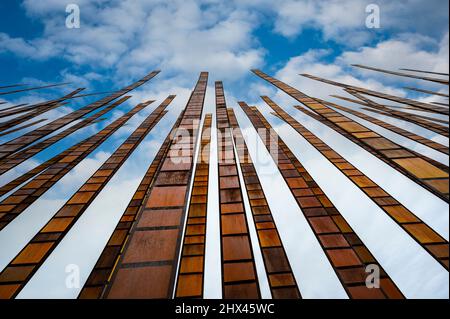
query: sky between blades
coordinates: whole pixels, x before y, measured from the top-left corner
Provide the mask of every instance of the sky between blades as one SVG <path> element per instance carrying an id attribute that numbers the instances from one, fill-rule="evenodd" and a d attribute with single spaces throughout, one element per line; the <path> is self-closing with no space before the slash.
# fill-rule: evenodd
<path id="1" fill-rule="evenodd" d="M 448 73 L 448 2 L 436 1 L 380 1 L 381 29 L 366 29 L 365 7 L 370 1 L 78 1 L 81 10 L 81 29 L 65 29 L 65 6 L 60 1 L 3 2 L 0 4 L 0 86 L 24 82 L 30 86 L 72 81 L 70 88 L 87 87 L 89 92 L 110 91 L 144 75 L 152 69 L 161 69 L 162 73 L 132 94 L 133 98 L 102 122 L 74 134 L 22 164 L 1 178 L 2 184 L 59 151 L 97 131 L 133 105 L 145 99 L 157 99 L 156 106 L 169 94 L 177 94 L 168 114 L 127 162 L 20 295 L 21 297 L 75 297 L 79 290 L 65 288 L 65 264 L 80 264 L 83 282 L 153 156 L 180 111 L 184 107 L 200 70 L 210 71 L 205 111 L 214 111 L 213 81 L 223 79 L 228 107 L 234 107 L 244 132 L 249 132 L 250 150 L 259 155 L 257 166 L 303 297 L 342 297 L 345 295 L 293 200 L 238 106 L 236 100 L 245 100 L 249 105 L 257 104 L 313 176 L 318 181 L 407 297 L 448 297 L 448 274 L 296 133 L 271 115 L 258 95 L 268 95 L 319 136 L 390 192 L 448 240 L 448 205 L 334 132 L 297 111 L 292 106 L 298 103 L 250 73 L 251 68 L 258 68 L 313 96 L 334 101 L 336 104 L 349 104 L 329 97 L 330 94 L 344 95 L 343 90 L 298 76 L 306 73 L 388 93 L 422 100 L 448 103 L 448 99 L 401 89 L 408 85 L 448 94 L 449 87 L 350 67 L 350 64 L 363 64 L 397 71 L 398 67 Z M 9 247 L 0 255 L 0 268 L 7 263 L 58 208 L 101 164 L 155 106 L 134 117 L 131 122 L 75 168 L 30 208 L 0 233 L 0 246 Z M 3 104 L 2 107 L 54 98 L 68 92 L 68 87 L 50 89 L 1 97 L 12 104 Z M 206 297 L 218 296 L 217 256 L 213 248 L 207 252 Z M 379 128 L 368 125 L 394 140 L 448 165 L 448 157 Z M 448 139 L 407 123 L 377 115 L 374 116 L 448 145 Z M 96 96 L 73 102 L 40 117 L 52 119 L 96 99 Z M 38 124 L 1 138 L 3 142 L 43 124 Z M 214 218 L 210 219 L 209 229 L 214 227 Z M 210 248 L 218 242 L 210 238 Z M 443 119 L 444 116 L 421 113 Z"/>

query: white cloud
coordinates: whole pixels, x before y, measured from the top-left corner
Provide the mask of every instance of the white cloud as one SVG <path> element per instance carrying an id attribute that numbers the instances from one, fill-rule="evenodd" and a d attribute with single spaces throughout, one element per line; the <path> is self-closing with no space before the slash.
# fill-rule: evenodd
<path id="1" fill-rule="evenodd" d="M 393 38 L 379 43 L 373 47 L 363 47 L 355 51 L 344 52 L 338 60 L 341 63 L 349 65 L 352 64 L 359 64 L 375 66 L 386 69 L 397 70 L 400 68 L 416 68 L 438 72 L 448 72 L 449 68 L 449 62 L 448 58 L 449 52 L 449 34 L 448 31 L 439 42 L 428 37 L 409 34 L 403 34 L 396 38 Z M 417 82 L 417 81 L 401 77 L 386 75 L 380 73 L 358 69 L 359 73 L 366 77 L 379 78 L 392 83 L 407 82 Z M 424 49 L 424 47 L 431 43 L 435 50 Z M 426 85 L 426 82 L 421 81 L 419 85 Z"/>
<path id="2" fill-rule="evenodd" d="M 24 1 L 23 5 L 28 15 L 41 21 L 44 25 L 44 32 L 42 36 L 34 39 L 13 38 L 6 34 L 0 32 L 1 51 L 11 51 L 22 57 L 40 60 L 60 56 L 77 65 L 108 68 L 115 67 L 121 75 L 141 75 L 143 64 L 148 68 L 162 68 L 166 71 L 197 72 L 205 69 L 222 74 L 225 80 L 240 77 L 251 68 L 259 66 L 263 63 L 264 50 L 256 45 L 252 32 L 257 24 L 255 16 L 249 11 L 235 5 L 224 5 L 207 1 L 128 1 L 79 1 L 81 20 L 81 29 L 66 29 L 65 24 L 65 15 L 64 6 L 56 1 Z"/>
<path id="3" fill-rule="evenodd" d="M 420 65 L 420 68 L 444 72 L 449 69 L 448 54 L 448 33 L 446 33 L 440 41 L 435 41 L 435 50 L 423 50 L 424 42 L 430 42 L 430 38 L 422 37 L 407 41 L 404 35 L 381 42 L 373 47 L 363 47 L 357 50 L 345 51 L 334 59 L 330 59 L 331 50 L 313 49 L 301 55 L 291 57 L 284 66 L 272 75 L 311 96 L 342 103 L 341 100 L 333 99 L 330 95 L 347 95 L 341 88 L 322 83 L 299 75 L 305 73 L 352 85 L 403 97 L 412 93 L 401 88 L 412 83 L 417 85 L 417 87 L 430 86 L 429 88 L 438 91 L 445 91 L 444 87 L 432 83 L 428 84 L 423 81 L 409 79 L 350 67 L 350 64 L 364 64 L 389 69 L 397 69 L 401 67 L 412 67 Z M 267 95 L 278 98 L 287 104 L 291 104 L 295 101 L 287 95 L 280 91 L 276 91 L 266 82 L 260 80 L 253 85 L 249 103 L 261 104 L 259 95 Z M 424 101 L 434 101 L 436 97 L 427 97 Z M 392 101 L 387 104 L 396 104 Z"/>
<path id="4" fill-rule="evenodd" d="M 302 73 L 306 73 L 348 84 L 385 92 L 396 95 L 403 96 L 404 92 L 398 89 L 384 85 L 382 82 L 371 79 L 360 79 L 354 74 L 349 73 L 345 64 L 339 63 L 337 58 L 337 61 L 325 62 L 326 58 L 329 52 L 325 50 L 311 50 L 302 55 L 290 58 L 284 67 L 274 74 L 275 77 L 311 96 L 330 100 L 334 100 L 329 96 L 333 94 L 344 95 L 346 94 L 340 87 L 336 87 L 306 78 L 298 75 Z M 280 99 L 287 104 L 291 104 L 295 101 L 280 90 L 273 96 Z M 258 95 L 267 94 L 267 89 L 263 87 L 254 87 L 260 90 Z M 299 102 L 294 103 L 299 104 Z"/>
<path id="5" fill-rule="evenodd" d="M 285 1 L 277 1 L 273 8 L 276 14 L 275 25 L 275 31 L 287 37 L 294 37 L 300 35 L 305 28 L 314 28 L 322 31 L 325 40 L 333 40 L 348 46 L 359 46 L 379 36 L 378 30 L 382 32 L 394 31 L 399 32 L 414 32 L 428 34 L 440 37 L 447 28 L 448 22 L 448 3 L 439 0 L 427 1 L 414 0 L 398 1 L 380 0 L 376 2 L 380 9 L 380 15 L 381 29 L 367 29 L 365 23 L 367 17 L 366 6 L 375 2 L 371 0 L 331 0 L 325 1 L 303 0 L 287 0 Z M 429 23 L 429 16 L 433 16 L 433 24 Z"/>
<path id="6" fill-rule="evenodd" d="M 310 27 L 322 30 L 324 38 L 327 40 L 331 39 L 348 44 L 358 45 L 367 41 L 370 35 L 369 30 L 365 28 L 365 19 L 366 15 L 365 10 L 366 5 L 364 1 L 357 0 L 335 1 L 320 1 L 306 0 L 304 1 L 283 1 L 276 12 L 277 16 L 275 23 L 275 31 L 287 37 L 293 37 L 301 34 L 304 28 Z"/>

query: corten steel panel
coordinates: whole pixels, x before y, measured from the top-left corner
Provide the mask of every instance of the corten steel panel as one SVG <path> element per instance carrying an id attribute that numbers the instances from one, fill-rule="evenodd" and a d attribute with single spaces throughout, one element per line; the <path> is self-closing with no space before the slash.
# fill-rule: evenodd
<path id="1" fill-rule="evenodd" d="M 29 104 L 25 103 L 21 103 L 23 104 L 14 105 L 10 107 L 0 109 L 0 113 L 2 114 L 8 110 L 19 108 L 25 106 Z M 8 103 L 6 102 L 0 102 L 0 106 L 2 104 Z"/>
<path id="2" fill-rule="evenodd" d="M 434 72 L 425 70 L 420 70 L 414 69 L 402 68 L 399 70 L 406 71 L 416 72 L 418 73 L 431 74 L 438 75 L 449 76 L 449 73 L 438 72 Z"/>
<path id="3" fill-rule="evenodd" d="M 350 298 L 358 299 L 365 298 L 404 298 L 402 294 L 361 240 L 337 209 L 310 175 L 257 109 L 248 107 L 244 102 L 238 102 L 249 118 L 275 162 L 311 228 L 343 286 Z M 367 287 L 365 282 L 368 274 L 364 271 L 369 264 L 379 267 L 381 276 L 379 289 Z M 277 149 L 273 151 L 275 145 Z"/>
<path id="4" fill-rule="evenodd" d="M 268 203 L 252 160 L 235 115 L 233 109 L 227 109 L 228 117 L 232 132 L 246 189 L 250 204 L 259 242 L 271 292 L 274 299 L 300 299 L 301 295 L 280 237 Z M 238 276 L 241 271 L 240 267 L 236 267 L 236 271 Z"/>
<path id="5" fill-rule="evenodd" d="M 445 177 L 448 171 L 447 167 L 439 162 L 439 168 L 418 157 L 414 157 L 416 153 L 401 147 L 400 148 L 390 147 L 397 144 L 380 141 L 375 132 L 370 132 L 350 133 L 334 123 L 319 115 L 303 108 L 299 106 L 293 106 L 298 110 L 321 122 L 355 143 L 393 168 L 400 172 L 431 192 L 442 199 L 448 202 L 448 194 L 449 190 L 448 177 Z M 363 143 L 364 139 L 369 143 Z M 381 151 L 376 151 L 378 147 Z M 431 187 L 427 188 L 428 184 Z"/>
<path id="6" fill-rule="evenodd" d="M 409 210 L 368 177 L 346 160 L 323 141 L 302 125 L 275 103 L 269 98 L 264 96 L 263 100 L 275 111 L 277 116 L 286 122 L 302 136 L 335 166 L 339 170 L 369 197 L 377 205 L 426 250 L 439 262 L 448 270 L 449 260 L 449 243 Z M 413 225 L 419 225 L 417 226 L 433 240 L 425 240 L 422 234 L 415 233 L 409 228 Z"/>
<path id="7" fill-rule="evenodd" d="M 438 164 L 417 153 L 410 151 L 403 147 L 397 144 L 392 142 L 367 128 L 357 123 L 308 96 L 296 89 L 284 83 L 269 76 L 258 70 L 254 70 L 254 73 L 283 91 L 300 102 L 311 110 L 317 113 L 324 121 L 322 122 L 345 136 L 356 144 L 366 149 L 389 165 L 429 191 L 435 195 L 448 202 L 449 198 L 448 181 L 449 183 L 448 167 L 442 164 Z"/>
<path id="8" fill-rule="evenodd" d="M 343 111 L 354 115 L 367 121 L 391 131 L 416 142 L 422 144 L 438 151 L 445 154 L 449 155 L 449 148 L 443 145 L 426 138 L 413 133 L 391 124 L 358 111 L 326 101 L 316 98 L 316 100 L 324 104 Z"/>
<path id="9" fill-rule="evenodd" d="M 318 81 L 332 85 L 342 87 L 345 89 L 349 89 L 360 93 L 372 96 L 379 98 L 396 102 L 402 104 L 410 105 L 419 109 L 436 113 L 440 114 L 449 115 L 449 109 L 413 100 L 399 97 L 375 91 L 349 85 L 325 79 L 307 74 L 301 74 L 302 76 Z M 261 72 L 260 70 L 256 72 Z"/>
<path id="10" fill-rule="evenodd" d="M 203 298 L 204 280 L 204 271 L 206 236 L 207 207 L 209 172 L 210 149 L 211 135 L 212 114 L 208 113 L 205 117 L 201 138 L 201 146 L 198 155 L 187 220 L 181 253 L 181 259 L 179 265 L 175 297 L 180 298 Z M 172 223 L 177 224 L 175 217 Z M 171 214 L 176 217 L 176 211 Z"/>
<path id="11" fill-rule="evenodd" d="M 449 107 L 449 104 L 448 103 L 436 102 L 430 102 L 433 104 L 439 105 L 447 107 Z"/>
<path id="12" fill-rule="evenodd" d="M 0 174 L 3 174 L 40 152 L 54 144 L 73 133 L 92 124 L 94 124 L 96 120 L 124 102 L 132 96 L 125 96 L 105 108 L 74 125 L 64 130 L 59 133 L 33 145 L 17 152 L 13 154 L 11 154 L 0 160 Z"/>
<path id="13" fill-rule="evenodd" d="M 449 98 L 450 96 L 447 94 L 442 93 L 428 90 L 423 89 L 419 88 L 408 87 L 404 87 L 404 89 L 405 89 L 418 92 L 427 94 L 432 95 L 440 96 Z"/>
<path id="14" fill-rule="evenodd" d="M 110 95 L 90 104 L 75 111 L 37 129 L 2 145 L 0 145 L 0 158 L 3 158 L 15 152 L 24 148 L 43 137 L 95 110 L 124 95 L 130 91 L 142 85 L 147 82 L 159 73 L 159 71 L 153 71 L 141 79 L 122 89 Z"/>
<path id="15" fill-rule="evenodd" d="M 434 122 L 449 124 L 448 120 L 444 120 L 431 117 L 420 114 L 414 114 L 396 110 L 391 109 L 394 106 L 388 106 L 377 103 L 370 99 L 364 95 L 357 92 L 349 89 L 344 90 L 351 95 L 359 99 L 353 102 L 361 104 L 368 107 L 372 112 L 378 111 L 378 113 L 382 112 L 388 116 L 399 118 L 413 123 L 428 129 L 444 136 L 449 136 L 448 129 L 446 126 L 442 126 Z M 366 104 L 360 102 L 362 101 Z"/>
<path id="16" fill-rule="evenodd" d="M 51 104 L 59 103 L 59 105 L 63 105 L 67 103 L 68 102 L 64 102 L 65 101 L 83 97 L 112 93 L 114 92 L 94 92 L 96 93 L 80 94 L 70 96 L 68 95 L 55 99 L 37 103 L 36 104 L 28 105 L 27 103 L 23 104 L 16 105 L 11 107 L 1 109 L 0 112 L 2 114 L 6 113 L 5 111 L 18 108 L 24 108 L 22 109 L 28 108 L 29 110 L 34 109 L 32 110 L 38 109 L 43 106 L 47 106 Z M 84 88 L 80 88 L 75 91 L 81 92 L 80 91 L 84 90 Z"/>
<path id="17" fill-rule="evenodd" d="M 63 105 L 56 102 L 54 100 L 50 100 L 50 101 L 32 105 L 24 104 L 20 104 L 0 111 L 0 118 L 8 117 L 14 115 L 16 115 L 22 113 L 34 111 L 39 110 L 39 109 L 52 104 L 56 104 L 59 106 Z M 28 115 L 30 114 L 29 112 Z"/>
<path id="18" fill-rule="evenodd" d="M 78 93 L 83 90 L 83 88 L 79 88 L 64 96 L 58 99 L 44 102 L 34 105 L 37 106 L 45 106 L 35 109 L 28 113 L 3 122 L 0 125 L 0 131 L 3 131 L 12 128 L 16 125 L 20 124 L 37 116 L 51 110 L 56 108 L 62 105 L 61 102 L 68 99 L 72 98 Z"/>
<path id="19" fill-rule="evenodd" d="M 128 240 L 131 228 L 136 220 L 139 212 L 149 191 L 154 184 L 155 175 L 168 152 L 171 138 L 177 129 L 182 118 L 182 112 L 173 126 L 171 130 L 163 142 L 159 150 L 144 176 L 141 182 L 125 210 L 93 269 L 78 296 L 79 299 L 96 299 L 101 298 L 105 289 L 109 282 L 112 273 L 125 244 Z M 167 227 L 174 220 L 169 218 L 175 214 L 169 214 L 169 216 L 161 215 L 161 219 L 165 222 Z"/>
<path id="20" fill-rule="evenodd" d="M 221 237 L 222 279 L 222 297 L 225 299 L 250 299 L 261 298 L 250 234 L 248 226 L 235 155 L 232 135 L 227 112 L 225 99 L 222 82 L 215 82 L 216 108 L 216 114 L 219 188 L 220 225 Z M 246 270 L 241 272 L 241 268 Z M 231 204 L 233 209 L 229 208 Z"/>
<path id="21" fill-rule="evenodd" d="M 93 136 L 89 137 L 43 163 L 0 188 L 0 194 L 7 193 L 27 181 L 27 183 L 22 186 L 12 194 L 0 202 L 0 230 L 7 226 L 13 220 L 70 171 L 74 167 L 79 163 L 123 125 L 127 121 L 138 112 L 149 105 L 153 101 L 149 101 L 140 104 L 112 123 Z M 174 97 L 170 95 L 162 105 L 166 107 Z"/>
<path id="22" fill-rule="evenodd" d="M 424 128 L 439 134 L 447 137 L 449 136 L 448 127 L 440 125 L 434 122 L 439 122 L 444 124 L 448 124 L 447 121 L 440 120 L 438 119 L 430 118 L 423 116 L 411 115 L 413 114 L 402 115 L 404 112 L 392 110 L 378 110 L 372 105 L 367 105 L 367 107 L 363 107 L 362 109 L 367 111 L 386 116 L 402 120 L 413 123 Z"/>
<path id="23" fill-rule="evenodd" d="M 49 103 L 43 105 L 38 107 L 38 106 L 22 104 L 23 105 L 18 105 L 12 109 L 7 111 L 8 112 L 4 111 L 0 112 L 0 118 L 6 117 L 10 117 L 14 115 L 17 115 L 21 113 L 26 113 L 25 116 L 31 116 L 32 112 L 37 112 L 42 109 L 47 110 L 47 111 L 54 108 L 62 106 L 67 104 L 67 101 L 66 103 L 62 103 L 49 101 Z M 17 116 L 12 118 L 14 119 L 12 120 L 16 120 L 22 117 Z M 10 123 L 9 126 L 11 126 Z"/>
<path id="24" fill-rule="evenodd" d="M 412 78 L 427 81 L 433 82 L 446 85 L 449 85 L 449 81 L 447 80 L 431 77 L 419 76 L 417 75 L 400 72 L 392 71 L 378 68 L 366 66 L 364 65 L 355 64 L 351 65 L 360 68 L 374 71 L 398 76 Z"/>
<path id="25" fill-rule="evenodd" d="M 2 110 L 0 113 L 0 118 L 8 117 L 9 116 L 16 115 L 22 113 L 27 112 L 34 108 L 34 106 L 30 106 L 26 104 L 19 104 L 21 105 L 17 105 L 8 109 Z"/>
<path id="26" fill-rule="evenodd" d="M 26 104 L 21 104 L 6 108 L 0 110 L 0 117 L 5 117 L 25 112 L 28 112 L 38 110 L 44 106 L 47 106 L 57 104 L 57 106 L 61 106 L 67 103 L 59 103 L 61 102 L 78 98 L 83 97 L 112 93 L 113 92 L 98 92 L 96 93 L 92 93 L 79 95 L 75 95 L 70 97 L 63 97 L 55 100 L 51 100 L 30 105 Z M 30 113 L 26 114 L 29 115 Z M 83 89 L 78 89 L 81 90 Z"/>
<path id="27" fill-rule="evenodd" d="M 4 92 L 0 92 L 0 96 L 5 95 L 17 93 L 24 92 L 28 91 L 37 90 L 48 88 L 57 87 L 67 85 L 71 83 L 60 83 L 58 84 L 54 84 L 42 86 L 28 88 L 16 90 Z"/>
<path id="28" fill-rule="evenodd" d="M 16 87 L 27 86 L 27 84 L 14 84 L 12 85 L 8 85 L 0 86 L 0 89 L 10 88 L 12 87 Z M 0 102 L 0 104 L 3 104 L 3 102 Z"/>
<path id="29" fill-rule="evenodd" d="M 26 160 L 32 157 L 36 154 L 56 143 L 62 139 L 79 130 L 92 124 L 96 123 L 96 121 L 104 115 L 130 98 L 132 96 L 126 96 L 121 98 L 105 108 L 99 111 L 76 124 L 68 128 L 53 136 L 15 153 L 7 156 L 0 160 L 0 175 L 15 167 Z M 150 101 L 151 104 L 154 101 Z"/>
<path id="30" fill-rule="evenodd" d="M 43 171 L 63 158 L 70 154 L 79 156 L 78 158 L 66 166 L 61 164 L 61 173 L 56 174 L 56 168 L 51 178 L 56 178 L 57 175 L 62 176 L 83 159 L 93 150 L 110 136 L 135 114 L 151 103 L 150 102 L 141 103 L 118 119 L 107 126 L 96 134 L 81 141 L 73 146 L 41 164 L 22 175 L 18 177 L 1 187 L 0 188 L 0 196 L 2 196 Z M 71 153 L 75 151 L 75 154 Z M 62 169 L 66 169 L 63 172 Z"/>
<path id="31" fill-rule="evenodd" d="M 392 106 L 388 107 L 378 104 L 372 100 L 361 94 L 355 91 L 351 90 L 345 90 L 350 94 L 363 101 L 367 103 L 367 107 L 371 110 L 369 111 L 385 114 L 388 116 L 399 118 L 408 121 L 444 136 L 449 137 L 448 127 L 435 123 L 436 122 L 446 124 L 450 123 L 448 121 L 437 119 L 432 117 L 424 116 L 426 115 L 413 114 L 396 110 L 391 110 Z"/>
<path id="32" fill-rule="evenodd" d="M 448 129 L 444 126 L 437 124 L 436 122 L 445 124 L 449 124 L 449 121 L 434 118 L 421 115 L 414 114 L 392 109 L 392 105 L 388 107 L 384 105 L 378 104 L 362 95 L 361 95 L 354 91 L 346 90 L 348 93 L 353 95 L 358 98 L 357 100 L 337 95 L 330 95 L 333 97 L 364 106 L 363 110 L 366 110 L 386 116 L 399 119 L 405 121 L 415 124 L 432 131 L 441 135 L 448 136 Z"/>
<path id="33" fill-rule="evenodd" d="M 8 135 L 10 134 L 21 130 L 35 125 L 45 121 L 48 119 L 43 118 L 45 119 L 40 119 L 29 123 L 22 126 L 17 127 L 8 131 L 0 133 L 0 137 L 3 136 Z"/>
<path id="34" fill-rule="evenodd" d="M 155 183 L 144 202 L 140 214 L 131 230 L 128 240 L 113 272 L 110 283 L 106 289 L 104 298 L 171 298 L 174 293 L 174 284 L 178 261 L 185 218 L 189 187 L 192 174 L 193 162 L 199 126 L 203 108 L 208 76 L 207 72 L 202 72 L 185 108 L 183 116 L 176 134 L 172 139 L 169 148 L 168 155 L 163 159 L 162 164 L 155 177 Z M 169 216 L 174 222 L 169 226 L 163 216 Z"/>
<path id="35" fill-rule="evenodd" d="M 57 212 L 49 221 L 32 239 L 21 251 L 4 269 L 0 274 L 0 298 L 14 298 L 22 289 L 40 267 L 66 234 L 70 231 L 71 228 L 122 165 L 136 148 L 163 116 L 166 105 L 161 105 L 154 110 L 128 138 L 119 147 L 106 161 Z M 30 266 L 25 275 L 19 278 L 12 278 L 9 274 L 21 270 L 23 266 Z M 86 187 L 95 187 L 94 190 L 86 190 Z M 11 285 L 14 285 L 14 291 L 11 293 Z"/>

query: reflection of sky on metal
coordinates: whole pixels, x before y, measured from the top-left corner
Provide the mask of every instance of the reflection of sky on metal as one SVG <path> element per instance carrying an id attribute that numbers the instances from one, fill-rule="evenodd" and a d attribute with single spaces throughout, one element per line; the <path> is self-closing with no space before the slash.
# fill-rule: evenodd
<path id="1" fill-rule="evenodd" d="M 406 296 L 416 298 L 448 298 L 448 272 L 430 256 L 351 182 L 291 128 L 269 114 L 269 108 L 261 101 L 258 106 L 305 167 L 320 185 Z M 152 131 L 87 210 L 20 294 L 18 298 L 76 298 L 80 289 L 68 289 L 65 285 L 66 265 L 73 264 L 80 266 L 80 285 L 84 283 L 117 222 L 164 138 L 187 100 L 186 94 L 177 97 L 169 108 L 170 112 Z M 276 222 L 301 293 L 306 298 L 348 298 L 290 192 L 253 128 L 233 97 L 226 94 L 228 106 L 234 108 Z M 447 239 L 449 221 L 447 204 L 332 130 L 294 109 L 292 101 L 288 104 L 274 97 L 277 102 L 300 122 L 342 155 Z M 105 143 L 69 173 L 0 233 L 0 246 L 4 248 L 0 257 L 0 270 L 4 267 L 57 210 L 100 165 L 139 123 L 144 118 L 141 114 L 134 117 L 128 126 L 119 130 Z M 205 271 L 205 298 L 221 298 L 221 287 L 218 203 L 217 192 L 216 137 L 213 129 L 212 135 Z M 357 120 L 399 143 L 438 160 L 442 160 L 440 154 L 366 122 Z M 204 112 L 214 112 L 215 107 L 213 90 L 208 87 Z M 432 137 L 436 134 L 406 123 L 403 127 L 427 137 Z M 66 138 L 74 144 L 90 132 L 86 129 L 75 137 Z M 271 295 L 263 278 L 259 278 L 264 296 Z M 370 114 L 393 124 L 402 124 L 401 121 Z M 264 269 L 262 260 L 256 256 L 257 270 Z M 25 168 L 37 164 L 31 159 L 21 165 Z M 158 100 L 144 111 L 146 115 L 157 105 Z M 252 229 L 252 241 L 258 242 Z M 44 153 L 39 155 L 44 160 L 49 156 Z M 448 143 L 448 139 L 439 137 L 440 141 Z"/>

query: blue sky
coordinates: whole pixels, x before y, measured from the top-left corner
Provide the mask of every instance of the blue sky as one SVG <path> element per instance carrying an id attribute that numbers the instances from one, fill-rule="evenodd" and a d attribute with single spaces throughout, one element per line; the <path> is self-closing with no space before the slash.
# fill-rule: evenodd
<path id="1" fill-rule="evenodd" d="M 316 58 L 322 63 L 331 63 L 345 52 L 359 51 L 362 46 L 373 47 L 380 43 L 394 39 L 407 38 L 409 34 L 414 34 L 417 40 L 409 42 L 414 48 L 434 52 L 447 31 L 448 18 L 444 12 L 449 4 L 440 0 L 426 2 L 413 0 L 395 2 L 378 1 L 381 13 L 381 29 L 366 29 L 365 24 L 366 14 L 365 7 L 372 1 L 324 1 L 319 3 L 312 1 L 281 1 L 276 4 L 265 0 L 230 1 L 224 4 L 219 1 L 77 1 L 81 14 L 81 29 L 66 29 L 65 24 L 65 1 L 2 1 L 0 8 L 3 16 L 0 22 L 0 62 L 2 66 L 1 83 L 32 81 L 50 82 L 72 80 L 75 84 L 86 85 L 86 76 L 91 90 L 95 90 L 118 85 L 135 78 L 154 68 L 161 68 L 164 72 L 158 77 L 181 83 L 187 87 L 196 77 L 196 71 L 207 69 L 215 78 L 226 80 L 227 87 L 245 98 L 245 90 L 239 90 L 244 82 L 257 80 L 248 72 L 251 67 L 259 67 L 274 72 L 285 66 L 289 60 L 313 50 L 327 49 L 329 53 Z M 433 27 L 427 22 L 432 15 Z"/>
<path id="2" fill-rule="evenodd" d="M 259 98 L 261 94 L 268 95 L 397 198 L 448 240 L 448 205 L 331 130 L 294 110 L 296 102 L 252 74 L 249 69 L 259 68 L 311 95 L 346 104 L 330 98 L 331 94 L 344 94 L 339 89 L 300 77 L 298 73 L 308 73 L 401 96 L 407 96 L 428 102 L 449 100 L 403 90 L 402 86 L 414 86 L 448 93 L 448 87 L 356 69 L 349 64 L 356 63 L 394 69 L 407 67 L 449 72 L 448 2 L 439 0 L 367 1 L 355 0 L 293 1 L 248 0 L 240 1 L 81 0 L 69 2 L 80 5 L 81 29 L 66 29 L 66 2 L 58 0 L 0 1 L 0 86 L 18 83 L 35 84 L 73 82 L 70 86 L 3 97 L 12 104 L 36 102 L 56 97 L 78 87 L 86 87 L 88 92 L 117 89 L 155 69 L 162 69 L 161 73 L 144 86 L 131 93 L 134 98 L 108 115 L 108 120 L 80 131 L 32 158 L 0 178 L 2 184 L 85 137 L 97 131 L 137 103 L 147 99 L 157 99 L 153 105 L 133 119 L 12 223 L 0 233 L 0 246 L 10 248 L 0 256 L 1 269 L 132 131 L 149 112 L 169 94 L 177 94 L 168 114 L 119 172 L 29 284 L 23 296 L 73 298 L 77 293 L 64 288 L 64 264 L 73 263 L 81 266 L 82 279 L 86 277 L 149 163 L 187 99 L 200 71 L 210 71 L 209 87 L 205 107 L 211 113 L 214 109 L 213 81 L 223 79 L 228 105 L 235 108 L 253 155 L 262 155 L 257 165 L 298 282 L 303 296 L 343 298 L 342 290 L 305 221 L 271 162 L 263 161 L 267 156 L 235 101 L 241 100 L 258 105 L 305 166 L 317 180 L 406 295 L 410 297 L 448 297 L 448 275 L 388 218 L 299 136 L 272 116 Z M 448 157 L 378 127 L 372 128 L 401 144 L 447 164 Z M 206 273 L 210 283 L 206 288 L 206 296 L 217 297 L 217 249 L 208 249 Z M 380 6 L 381 28 L 367 29 L 365 6 L 374 2 Z M 385 120 L 447 145 L 448 139 L 416 126 L 378 116 Z M 96 99 L 92 97 L 78 100 L 65 107 L 43 114 L 42 118 L 53 119 Z M 212 235 L 219 219 L 214 218 L 214 198 L 210 198 L 211 212 L 208 228 Z M 35 128 L 34 126 L 0 139 L 6 141 Z M 217 238 L 211 235 L 209 247 L 217 247 Z M 210 196 L 215 193 L 216 179 L 213 174 Z M 44 293 L 43 284 L 52 287 Z"/>

